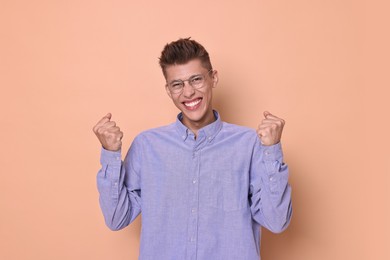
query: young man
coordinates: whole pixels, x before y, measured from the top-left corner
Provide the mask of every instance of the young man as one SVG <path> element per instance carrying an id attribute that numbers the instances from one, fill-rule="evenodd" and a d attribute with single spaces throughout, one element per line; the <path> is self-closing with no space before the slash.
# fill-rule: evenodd
<path id="1" fill-rule="evenodd" d="M 98 174 L 97 179 L 101 207 L 107 226 L 113 230 L 118 230 L 127 226 L 142 212 L 141 246 L 139 259 L 150 260 L 195 259 L 252 260 L 260 258 L 260 234 L 262 226 L 276 233 L 283 231 L 289 224 L 292 212 L 291 201 L 291 189 L 288 183 L 288 167 L 284 164 L 280 142 L 284 121 L 268 112 L 264 112 L 264 118 L 256 132 L 247 128 L 223 122 L 219 114 L 212 107 L 212 90 L 218 84 L 218 72 L 212 68 L 207 51 L 196 41 L 188 39 L 180 39 L 165 46 L 160 58 L 160 64 L 166 80 L 166 92 L 180 112 L 175 123 L 143 132 L 135 138 L 123 162 L 121 162 L 121 141 L 123 134 L 108 114 L 99 121 L 93 129 L 102 145 L 101 161 L 102 167 Z"/>

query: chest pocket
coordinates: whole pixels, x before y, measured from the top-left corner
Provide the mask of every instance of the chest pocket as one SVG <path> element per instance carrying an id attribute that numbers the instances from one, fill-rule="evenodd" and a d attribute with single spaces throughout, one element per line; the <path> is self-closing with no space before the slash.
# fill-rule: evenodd
<path id="1" fill-rule="evenodd" d="M 202 198 L 204 198 L 204 204 L 207 206 L 223 210 L 228 212 L 243 209 L 249 207 L 248 196 L 248 190 L 249 190 L 247 174 L 245 170 L 237 170 L 225 168 L 220 169 L 211 169 L 207 172 L 201 175 Z"/>

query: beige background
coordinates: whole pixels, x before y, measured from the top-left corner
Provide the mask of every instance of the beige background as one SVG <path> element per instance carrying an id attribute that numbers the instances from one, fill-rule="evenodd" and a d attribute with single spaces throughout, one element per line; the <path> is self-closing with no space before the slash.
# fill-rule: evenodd
<path id="1" fill-rule="evenodd" d="M 262 242 L 262 256 L 264 260 L 389 259 L 389 130 L 389 30 L 388 7 L 379 2 L 335 0 L 225 1 L 54 1 L 0 0 L 0 65 L 1 107 L 0 259 L 137 259 L 141 219 L 120 232 L 111 232 L 106 228 L 99 208 L 95 177 L 99 167 L 99 144 L 91 128 L 108 111 L 125 132 L 124 149 L 128 148 L 135 135 L 143 130 L 173 122 L 177 111 L 164 91 L 164 79 L 158 66 L 158 57 L 165 43 L 190 35 L 207 47 L 213 64 L 219 72 L 220 82 L 215 94 L 215 105 L 225 121 L 256 128 L 263 110 L 269 110 L 287 121 L 283 138 L 285 158 L 290 167 L 294 209 L 293 220 L 288 230 L 278 236 L 265 231 Z"/>

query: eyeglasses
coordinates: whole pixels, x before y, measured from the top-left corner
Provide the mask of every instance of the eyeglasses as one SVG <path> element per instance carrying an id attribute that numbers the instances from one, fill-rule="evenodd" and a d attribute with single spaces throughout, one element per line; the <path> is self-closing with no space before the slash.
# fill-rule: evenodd
<path id="1" fill-rule="evenodd" d="M 172 93 L 177 94 L 181 93 L 183 91 L 185 84 L 186 81 L 188 81 L 188 84 L 195 89 L 199 89 L 203 87 L 204 87 L 205 79 L 206 75 L 207 75 L 212 71 L 214 70 L 210 69 L 207 73 L 203 74 L 194 75 L 189 78 L 185 80 L 175 80 L 171 82 L 166 84 L 166 85 Z"/>

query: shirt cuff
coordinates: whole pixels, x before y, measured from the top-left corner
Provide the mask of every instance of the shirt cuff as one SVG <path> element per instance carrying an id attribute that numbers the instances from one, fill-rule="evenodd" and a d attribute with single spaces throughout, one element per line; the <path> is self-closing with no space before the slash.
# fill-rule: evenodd
<path id="1" fill-rule="evenodd" d="M 281 144 L 280 142 L 274 145 L 268 146 L 266 146 L 262 145 L 263 155 L 263 160 L 266 161 L 277 161 L 282 162 L 283 160 L 283 156 Z"/>
<path id="2" fill-rule="evenodd" d="M 100 161 L 102 165 L 121 165 L 121 150 L 117 151 L 111 151 L 107 150 L 102 147 L 101 150 L 101 154 Z"/>

